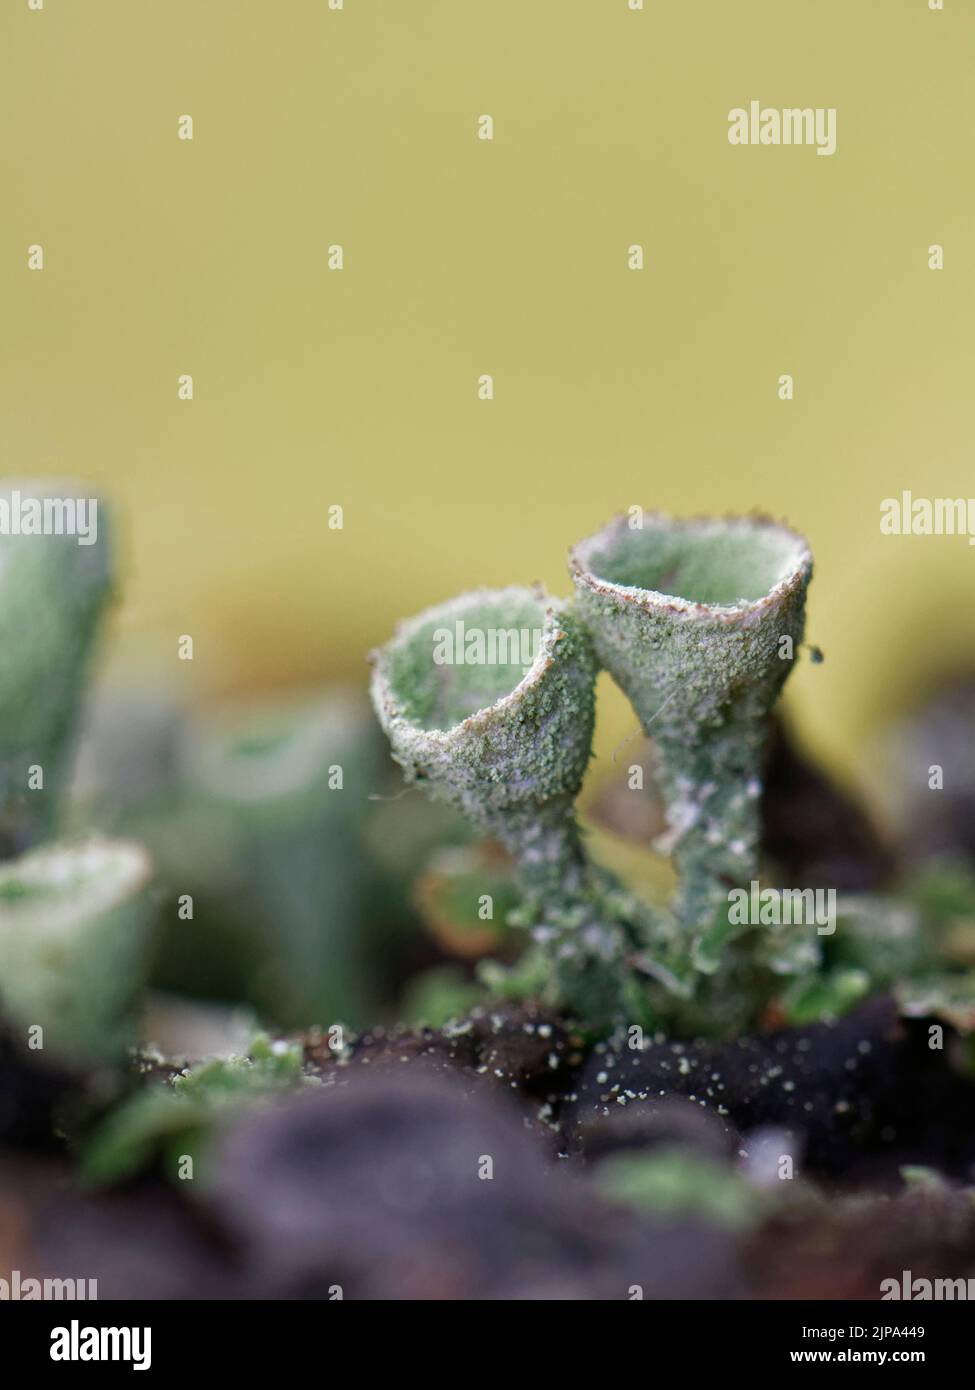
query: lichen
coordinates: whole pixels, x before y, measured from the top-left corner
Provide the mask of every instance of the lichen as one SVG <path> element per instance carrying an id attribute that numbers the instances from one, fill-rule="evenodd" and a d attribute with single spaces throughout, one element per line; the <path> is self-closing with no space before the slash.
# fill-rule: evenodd
<path id="1" fill-rule="evenodd" d="M 392 641 L 375 656 L 373 703 L 407 779 L 458 808 L 478 829 L 500 841 L 517 861 L 525 902 L 516 919 L 531 931 L 535 946 L 515 973 L 488 968 L 485 976 L 499 992 L 534 992 L 597 1025 L 609 1019 L 660 1017 L 660 994 L 687 999 L 700 976 L 716 973 L 735 931 L 728 924 L 728 886 L 747 883 L 757 870 L 758 808 L 768 715 L 801 644 L 811 557 L 804 541 L 788 529 L 760 519 L 678 522 L 652 515 L 635 531 L 623 517 L 572 551 L 575 602 L 547 599 L 539 592 L 516 588 L 472 593 L 424 612 L 401 627 Z M 653 914 L 587 859 L 573 809 L 592 746 L 595 678 L 602 663 L 624 689 L 660 750 L 660 778 L 681 887 L 672 911 Z M 542 643 L 532 664 L 454 661 L 438 665 L 434 651 L 439 633 L 465 624 L 467 629 L 541 628 Z"/>
<path id="2" fill-rule="evenodd" d="M 52 835 L 71 773 L 71 755 L 94 637 L 112 588 L 111 538 L 103 508 L 99 508 L 98 535 L 91 544 L 79 544 L 75 534 L 4 534 L 0 539 L 0 680 L 0 859 L 14 856 Z M 75 486 L 48 482 L 25 482 L 0 488 L 0 500 L 10 503 L 13 492 L 39 499 L 71 494 Z"/>
<path id="3" fill-rule="evenodd" d="M 570 560 L 579 605 L 600 659 L 633 703 L 645 732 L 654 739 L 659 755 L 658 782 L 665 799 L 672 855 L 681 880 L 676 914 L 687 933 L 700 933 L 726 905 L 728 888 L 749 883 L 758 873 L 759 808 L 769 715 L 798 652 L 803 636 L 805 597 L 813 566 L 806 541 L 786 528 L 758 518 L 680 521 L 648 515 L 635 530 L 623 516 L 573 549 Z"/>
<path id="4" fill-rule="evenodd" d="M 26 1049 L 75 1071 L 122 1060 L 134 1037 L 134 1007 L 145 980 L 152 907 L 147 893 L 152 871 L 149 857 L 141 847 L 127 842 L 91 839 L 69 845 L 60 844 L 38 849 L 0 867 L 0 1011 Z"/>

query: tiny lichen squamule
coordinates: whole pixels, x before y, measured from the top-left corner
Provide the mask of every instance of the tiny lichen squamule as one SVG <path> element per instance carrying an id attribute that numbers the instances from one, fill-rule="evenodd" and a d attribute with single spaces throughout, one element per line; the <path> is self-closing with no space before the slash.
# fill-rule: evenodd
<path id="1" fill-rule="evenodd" d="M 717 970 L 729 886 L 746 883 L 756 871 L 759 797 L 768 714 L 789 671 L 802 636 L 805 597 L 812 561 L 804 540 L 786 528 L 757 518 L 686 522 L 642 515 L 639 529 L 622 518 L 573 549 L 574 603 L 520 588 L 469 593 L 409 620 L 374 658 L 373 703 L 407 779 L 454 806 L 513 855 L 526 899 L 520 919 L 531 927 L 535 945 L 515 977 L 515 986 L 568 1010 L 592 1025 L 641 1015 L 640 1000 L 654 993 L 692 994 L 696 975 Z M 586 857 L 573 808 L 591 752 L 595 677 L 601 663 L 622 686 L 656 745 L 680 889 L 672 911 L 652 914 Z M 469 630 L 542 630 L 535 660 L 438 664 L 434 657 L 437 635 L 459 621 Z M 503 988 L 505 978 L 495 970 L 487 978 Z"/>

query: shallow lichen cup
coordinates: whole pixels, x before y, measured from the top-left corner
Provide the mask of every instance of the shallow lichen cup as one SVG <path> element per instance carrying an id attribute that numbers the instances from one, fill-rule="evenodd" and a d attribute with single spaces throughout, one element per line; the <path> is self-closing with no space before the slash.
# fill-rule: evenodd
<path id="1" fill-rule="evenodd" d="M 93 838 L 76 843 L 50 845 L 0 866 L 0 1019 L 22 1045 L 71 1069 L 82 1070 L 93 1064 L 119 1063 L 135 1037 L 135 1009 L 145 978 L 154 908 L 148 891 L 153 869 L 147 852 L 130 842 Z"/>
<path id="2" fill-rule="evenodd" d="M 813 569 L 807 541 L 787 527 L 760 516 L 682 520 L 647 513 L 636 526 L 629 517 L 619 517 L 572 549 L 569 560 L 579 607 L 599 657 L 633 703 L 645 732 L 656 741 L 660 759 L 659 778 L 667 805 L 669 841 L 681 879 L 679 915 L 685 924 L 704 928 L 726 900 L 728 885 L 748 881 L 756 870 L 761 782 L 768 714 L 793 665 L 803 636 L 805 595 Z"/>
<path id="3" fill-rule="evenodd" d="M 470 592 L 424 612 L 401 625 L 389 643 L 373 655 L 372 695 L 377 714 L 408 782 L 422 784 L 431 795 L 456 807 L 480 829 L 498 838 L 517 858 L 525 884 L 542 896 L 561 894 L 583 863 L 572 807 L 589 759 L 594 716 L 595 656 L 584 628 L 564 604 L 534 589 L 514 588 Z"/>

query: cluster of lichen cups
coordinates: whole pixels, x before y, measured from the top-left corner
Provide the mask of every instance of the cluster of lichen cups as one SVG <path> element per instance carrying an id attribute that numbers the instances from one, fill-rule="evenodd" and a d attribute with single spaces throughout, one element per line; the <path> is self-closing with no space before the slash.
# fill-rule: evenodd
<path id="1" fill-rule="evenodd" d="M 665 1016 L 661 999 L 689 1000 L 718 969 L 728 940 L 728 890 L 749 883 L 757 872 L 760 795 L 768 716 L 801 646 L 811 555 L 803 538 L 782 525 L 757 517 L 682 520 L 631 512 L 573 548 L 570 558 L 575 598 L 563 601 L 522 587 L 468 593 L 408 620 L 374 657 L 372 693 L 376 711 L 407 780 L 460 810 L 478 830 L 501 841 L 514 860 L 525 900 L 516 920 L 530 929 L 533 944 L 513 972 L 487 962 L 484 973 L 494 989 L 534 996 L 595 1028 Z M 674 904 L 655 911 L 645 906 L 587 856 L 573 808 L 591 755 L 596 679 L 601 666 L 610 672 L 632 702 L 645 732 L 655 740 L 671 850 L 680 885 Z M 484 635 L 483 657 L 491 656 L 490 634 L 508 635 L 494 646 L 496 659 L 443 659 L 452 632 Z M 525 631 L 541 634 L 527 662 L 515 641 Z"/>
<path id="2" fill-rule="evenodd" d="M 573 599 L 555 599 L 536 589 L 514 588 L 469 593 L 409 620 L 375 657 L 372 690 L 376 710 L 407 778 L 461 811 L 480 832 L 501 842 L 516 864 L 523 899 L 513 922 L 528 929 L 531 942 L 514 968 L 485 962 L 482 976 L 496 994 L 534 997 L 599 1031 L 623 1021 L 673 1022 L 683 1004 L 751 995 L 754 954 L 744 980 L 725 975 L 736 944 L 728 924 L 727 893 L 757 873 L 758 806 L 768 714 L 800 648 L 811 559 L 804 540 L 786 528 L 758 518 L 680 521 L 643 514 L 616 520 L 572 550 Z M 35 1025 L 43 1026 L 47 1053 L 115 1062 L 125 1056 L 151 922 L 148 856 L 138 846 L 100 840 L 58 841 L 90 652 L 112 588 L 110 529 L 103 514 L 97 545 L 79 546 L 70 535 L 4 536 L 0 558 L 0 631 L 7 654 L 0 681 L 0 952 L 0 1011 L 24 1044 Z M 651 908 L 588 857 L 574 808 L 591 754 L 597 673 L 606 668 L 627 694 L 658 751 L 658 774 L 680 886 L 671 906 Z M 497 660 L 437 661 L 437 637 L 461 630 L 513 637 Z M 517 638 L 526 632 L 539 638 L 527 657 Z M 38 496 L 71 489 L 35 482 Z"/>
<path id="3" fill-rule="evenodd" d="M 73 770 L 74 747 L 94 640 L 113 588 L 110 529 L 102 508 L 95 543 L 80 545 L 73 534 L 4 534 L 0 540 L 0 749 L 0 961 L 0 1019 L 16 1045 L 30 1051 L 35 1059 L 75 1068 L 112 1066 L 124 1060 L 133 1032 L 134 1003 L 144 978 L 146 949 L 152 918 L 149 890 L 151 867 L 148 854 L 138 845 L 97 836 L 61 840 L 63 810 Z M 0 497 L 8 509 L 15 498 L 71 497 L 84 490 L 73 484 L 35 481 L 5 485 Z"/>

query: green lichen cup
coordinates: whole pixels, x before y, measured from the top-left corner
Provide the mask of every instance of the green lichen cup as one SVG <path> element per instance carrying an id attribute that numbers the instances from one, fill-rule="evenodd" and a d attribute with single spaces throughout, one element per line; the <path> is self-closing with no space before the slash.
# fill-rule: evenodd
<path id="1" fill-rule="evenodd" d="M 356 694 L 336 690 L 311 692 L 291 698 L 265 697 L 225 703 L 188 721 L 177 743 L 177 764 L 186 803 L 222 844 L 235 929 L 247 937 L 260 962 L 252 971 L 258 1003 L 271 1008 L 276 1019 L 297 1027 L 340 1020 L 362 1026 L 379 1007 L 380 982 L 374 964 L 379 944 L 368 934 L 368 869 L 360 835 L 382 750 L 367 704 Z"/>
<path id="2" fill-rule="evenodd" d="M 145 981 L 148 949 L 154 913 L 148 890 L 152 874 L 150 857 L 139 845 L 95 837 L 78 843 L 50 845 L 0 866 L 0 1016 L 9 1033 L 42 1062 L 46 1057 L 67 1070 L 81 1072 L 95 1066 L 120 1064 L 135 1038 L 136 1007 Z"/>
<path id="3" fill-rule="evenodd" d="M 589 760 L 594 718 L 595 656 L 585 630 L 565 604 L 530 588 L 474 591 L 428 610 L 400 626 L 392 640 L 373 656 L 372 700 L 407 782 L 423 785 L 430 795 L 459 809 L 477 828 L 499 839 L 517 858 L 525 884 L 540 895 L 561 895 L 580 871 L 582 859 L 572 807 Z"/>
<path id="4" fill-rule="evenodd" d="M 31 506 L 43 524 L 67 526 L 68 518 L 63 508 L 87 491 L 76 483 L 32 480 L 5 484 L 0 491 L 0 659 L 0 859 L 16 855 L 55 833 L 58 814 L 71 776 L 73 747 L 93 641 L 112 586 L 111 544 L 105 510 L 97 498 L 84 497 L 87 510 L 95 502 L 96 532 L 84 541 L 70 531 L 14 533 Z"/>
<path id="5" fill-rule="evenodd" d="M 677 911 L 681 923 L 691 930 L 706 930 L 726 905 L 728 887 L 748 882 L 757 870 L 760 794 L 769 713 L 793 665 L 803 637 L 805 601 L 813 560 L 803 536 L 762 516 L 680 519 L 649 513 L 636 519 L 622 516 L 571 549 L 570 566 L 579 608 L 601 661 L 631 700 L 646 734 L 655 740 L 670 832 L 667 840 L 681 879 Z"/>

